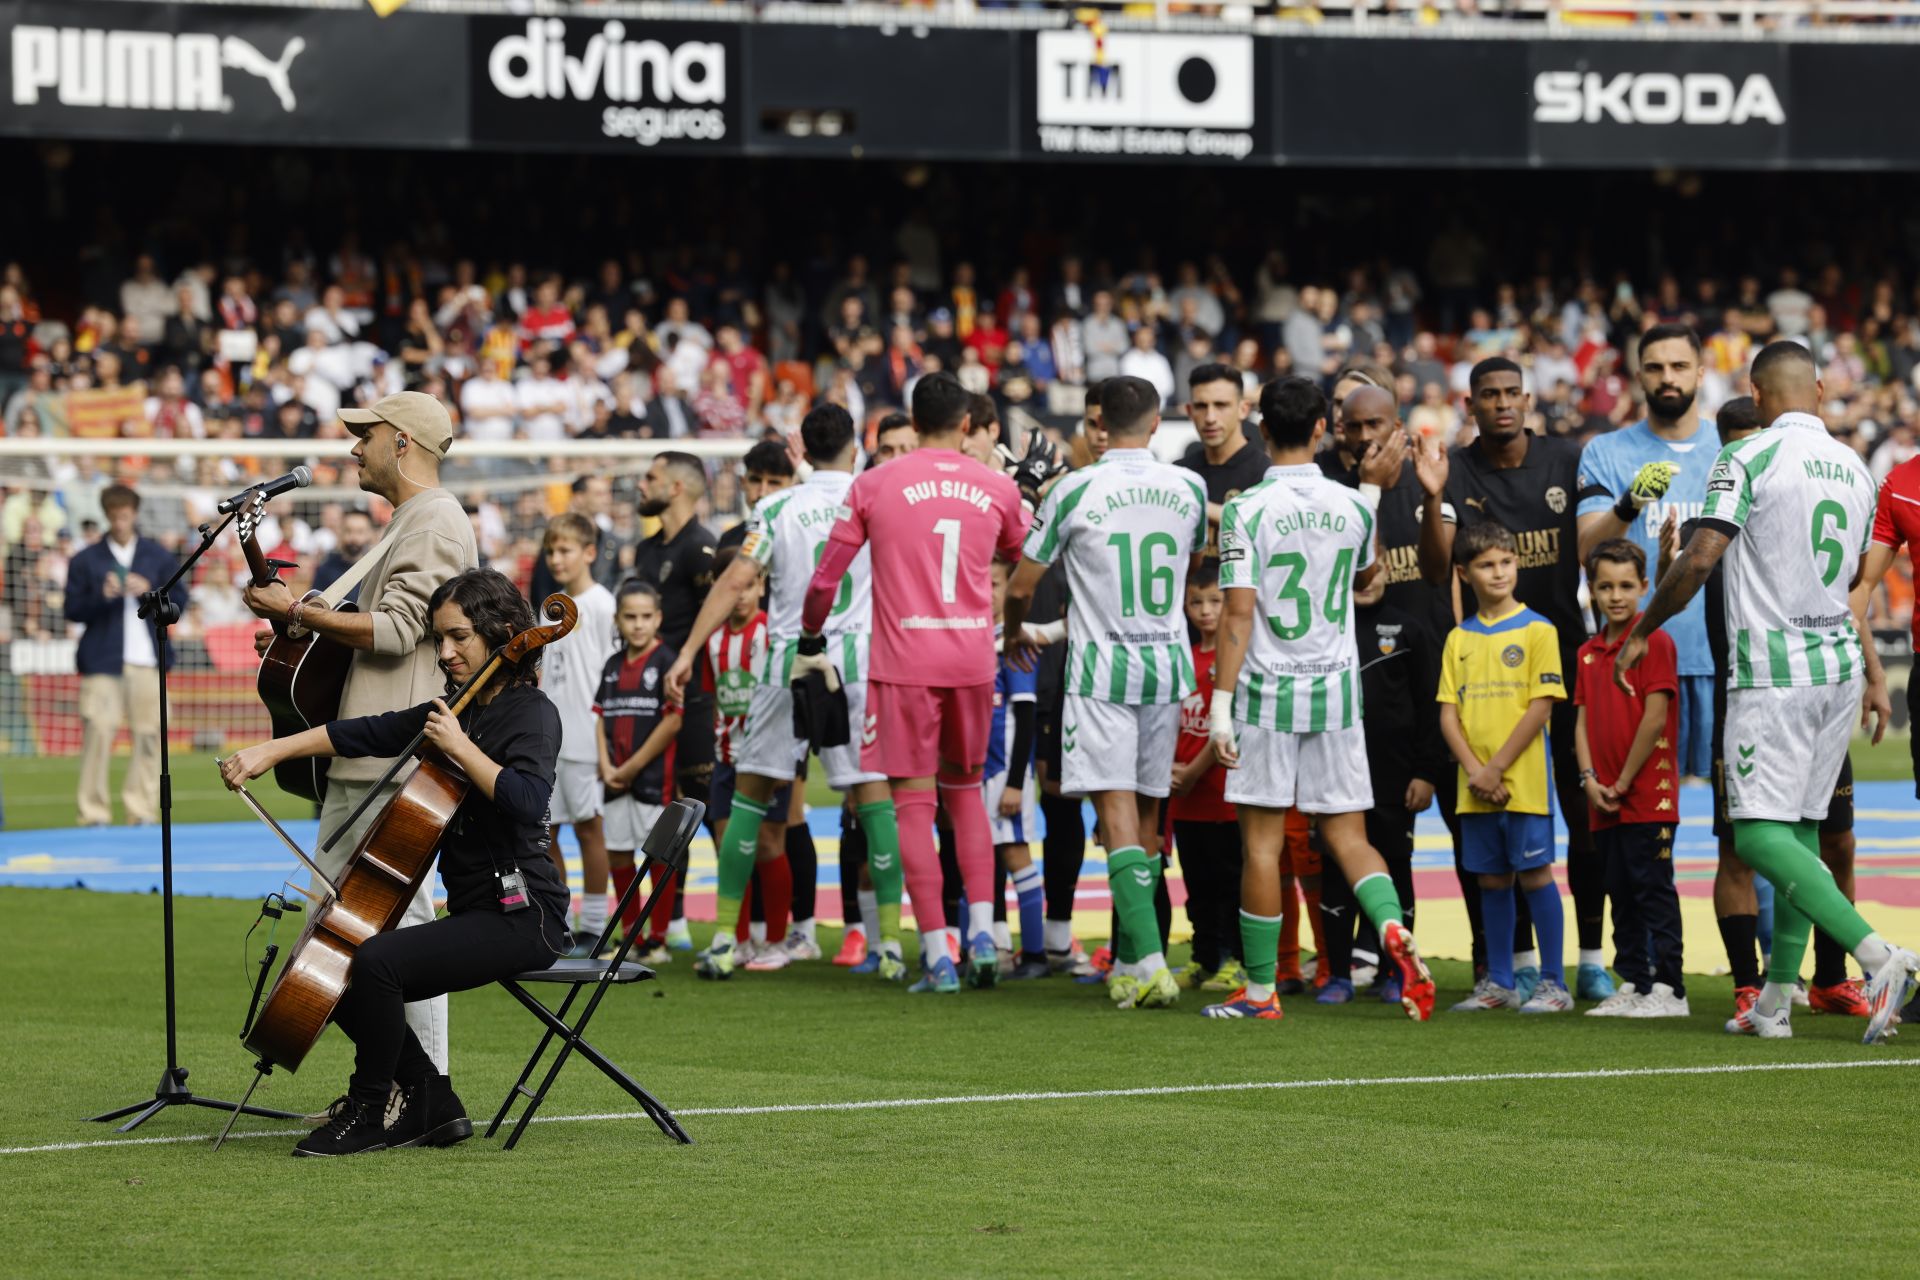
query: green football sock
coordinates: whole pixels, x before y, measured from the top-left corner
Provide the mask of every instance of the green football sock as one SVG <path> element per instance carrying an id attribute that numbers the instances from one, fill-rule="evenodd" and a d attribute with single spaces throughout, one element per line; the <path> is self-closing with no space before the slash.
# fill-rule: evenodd
<path id="1" fill-rule="evenodd" d="M 1870 926 L 1839 889 L 1831 873 L 1817 855 L 1817 835 L 1814 824 L 1742 819 L 1733 822 L 1736 853 L 1754 870 L 1765 876 L 1777 888 L 1775 942 L 1768 975 L 1787 971 L 1783 963 L 1790 959 L 1792 972 L 1796 978 L 1807 938 L 1805 924 L 1795 925 L 1793 917 L 1797 915 L 1822 929 L 1851 953 L 1873 932 Z M 1798 927 L 1798 944 L 1791 956 L 1783 956 L 1787 928 Z M 1783 912 L 1780 906 L 1782 899 L 1791 903 L 1791 909 Z"/>
<path id="2" fill-rule="evenodd" d="M 896 940 L 899 936 L 904 881 L 897 819 L 891 801 L 883 800 L 857 806 L 856 812 L 859 825 L 868 842 L 868 864 L 878 904 L 878 925 L 880 940 Z"/>
<path id="3" fill-rule="evenodd" d="M 733 800 L 731 813 L 718 852 L 715 940 L 731 940 L 754 868 L 757 837 L 769 807 L 737 794 Z"/>
<path id="4" fill-rule="evenodd" d="M 1804 956 L 1809 943 L 1812 925 L 1807 915 L 1785 893 L 1775 893 L 1773 943 L 1766 977 L 1768 982 L 1790 989 L 1798 980 Z"/>
<path id="5" fill-rule="evenodd" d="M 1252 984 L 1270 988 L 1275 984 L 1278 945 L 1281 929 L 1281 916 L 1269 917 L 1252 914 L 1242 909 L 1240 913 L 1240 926 L 1248 980 Z"/>
<path id="6" fill-rule="evenodd" d="M 1158 950 L 1158 921 L 1155 905 L 1154 878 L 1151 861 L 1140 846 L 1127 846 L 1110 852 L 1108 862 L 1110 888 L 1120 927 L 1120 937 L 1114 940 L 1115 956 L 1120 963 L 1136 963 L 1142 956 Z"/>
<path id="7" fill-rule="evenodd" d="M 1402 922 L 1402 908 L 1390 876 L 1384 871 L 1365 876 L 1359 883 L 1353 886 L 1353 893 L 1364 913 L 1384 942 L 1387 924 Z M 1333 873 L 1340 874 L 1336 867 Z"/>

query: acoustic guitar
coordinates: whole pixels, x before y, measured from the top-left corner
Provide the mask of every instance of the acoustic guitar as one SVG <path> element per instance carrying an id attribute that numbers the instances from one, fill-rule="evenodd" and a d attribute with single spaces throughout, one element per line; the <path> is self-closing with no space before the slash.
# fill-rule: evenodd
<path id="1" fill-rule="evenodd" d="M 353 652 L 346 644 L 276 618 L 271 623 L 274 636 L 261 661 L 255 688 L 269 713 L 274 738 L 294 734 L 338 718 L 339 707 Z M 241 547 L 247 559 L 253 585 L 264 586 L 275 580 L 279 569 L 291 564 L 267 559 L 257 544 L 257 527 L 264 512 L 265 496 L 261 493 L 244 509 L 237 521 Z M 328 759 L 305 759 L 283 762 L 275 768 L 275 781 L 283 791 L 318 803 L 325 796 Z M 303 598 L 306 602 L 343 612 L 355 611 L 352 604 L 329 605 L 320 591 L 308 591 Z"/>

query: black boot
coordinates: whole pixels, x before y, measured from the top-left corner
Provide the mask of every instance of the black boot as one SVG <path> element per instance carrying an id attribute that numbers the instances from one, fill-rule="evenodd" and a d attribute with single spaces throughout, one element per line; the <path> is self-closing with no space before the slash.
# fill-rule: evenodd
<path id="1" fill-rule="evenodd" d="M 328 1121 L 299 1142 L 291 1153 L 297 1157 L 326 1157 L 351 1155 L 382 1150 L 388 1146 L 387 1133 L 383 1126 L 383 1108 L 359 1102 L 348 1096 L 333 1104 Z"/>
<path id="2" fill-rule="evenodd" d="M 398 1115 L 385 1131 L 386 1145 L 393 1148 L 424 1146 L 449 1146 L 471 1137 L 473 1126 L 459 1098 L 453 1091 L 448 1076 L 437 1075 L 402 1090 Z"/>

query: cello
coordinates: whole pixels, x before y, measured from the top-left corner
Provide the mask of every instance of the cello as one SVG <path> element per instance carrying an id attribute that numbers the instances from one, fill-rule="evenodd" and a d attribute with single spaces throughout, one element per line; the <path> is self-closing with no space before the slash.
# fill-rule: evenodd
<path id="1" fill-rule="evenodd" d="M 242 1031 L 242 1044 L 257 1057 L 257 1075 L 247 1094 L 277 1065 L 293 1073 L 317 1041 L 347 988 L 358 947 L 397 925 L 431 869 L 446 831 L 472 785 L 463 771 L 426 742 L 423 729 L 339 830 L 349 829 L 386 783 L 411 761 L 418 764 L 366 832 L 336 880 L 328 880 L 242 787 L 239 793 L 311 869 L 324 887 L 266 1000 Z M 542 612 L 555 622 L 523 630 L 494 651 L 476 673 L 448 698 L 448 709 L 457 717 L 506 664 L 518 665 L 528 654 L 569 634 L 578 619 L 573 599 L 557 592 L 543 601 Z M 321 847 L 330 847 L 340 830 Z"/>

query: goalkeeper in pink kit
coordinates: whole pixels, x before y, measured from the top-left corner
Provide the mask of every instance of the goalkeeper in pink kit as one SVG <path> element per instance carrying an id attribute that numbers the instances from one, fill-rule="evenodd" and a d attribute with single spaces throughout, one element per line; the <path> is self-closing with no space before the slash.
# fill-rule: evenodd
<path id="1" fill-rule="evenodd" d="M 1027 524 L 1015 481 L 959 452 L 970 425 L 970 393 L 949 373 L 923 376 L 913 391 L 911 411 L 920 447 L 855 479 L 807 591 L 794 677 L 828 669 L 821 633 L 841 580 L 862 545 L 871 547 L 873 618 L 866 724 L 852 727 L 862 743 L 862 767 L 891 780 L 907 888 L 921 938 L 924 977 L 911 991 L 957 992 L 961 977 L 945 946 L 940 864 L 935 841 L 936 783 L 954 832 L 967 901 L 968 977 L 973 986 L 991 986 L 998 969 L 993 935 L 994 851 L 982 790 L 997 664 L 990 571 L 993 558 L 1017 561 Z"/>

